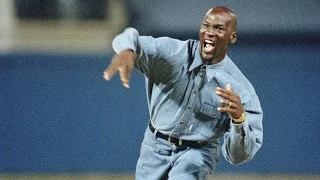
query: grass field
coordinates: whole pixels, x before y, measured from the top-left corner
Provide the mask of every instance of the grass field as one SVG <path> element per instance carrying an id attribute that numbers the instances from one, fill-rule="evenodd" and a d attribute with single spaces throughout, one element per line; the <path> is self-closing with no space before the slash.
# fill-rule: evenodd
<path id="1" fill-rule="evenodd" d="M 51 174 L 8 174 L 6 175 L 0 175 L 0 179 L 3 180 L 133 180 L 135 176 L 131 175 L 111 174 Z M 237 174 L 217 174 L 217 175 L 210 177 L 209 180 L 320 180 L 320 175 L 298 175 L 300 174 L 294 175 L 271 175 L 253 174 L 249 175 Z"/>

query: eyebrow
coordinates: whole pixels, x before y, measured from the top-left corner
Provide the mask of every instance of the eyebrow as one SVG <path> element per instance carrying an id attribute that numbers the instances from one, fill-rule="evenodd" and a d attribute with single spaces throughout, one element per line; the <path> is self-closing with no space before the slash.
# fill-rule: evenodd
<path id="1" fill-rule="evenodd" d="M 224 26 L 224 24 L 222 23 L 214 23 L 214 27 L 215 26 Z M 204 23 L 213 24 L 213 23 L 209 22 L 206 20 L 204 20 Z"/>

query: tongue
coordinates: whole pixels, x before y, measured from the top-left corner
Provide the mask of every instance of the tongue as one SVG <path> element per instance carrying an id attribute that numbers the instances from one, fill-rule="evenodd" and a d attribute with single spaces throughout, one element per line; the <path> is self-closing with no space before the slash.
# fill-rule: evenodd
<path id="1" fill-rule="evenodd" d="M 215 47 L 210 44 L 206 44 L 205 49 L 203 49 L 207 52 L 211 52 L 214 48 Z"/>

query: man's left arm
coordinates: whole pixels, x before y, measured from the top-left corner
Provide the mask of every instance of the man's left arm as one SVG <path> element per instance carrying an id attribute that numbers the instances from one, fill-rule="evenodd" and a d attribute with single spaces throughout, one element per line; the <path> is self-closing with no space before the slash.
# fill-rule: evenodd
<path id="1" fill-rule="evenodd" d="M 234 165 L 243 163 L 253 158 L 256 153 L 260 148 L 262 144 L 263 136 L 263 128 L 262 121 L 263 113 L 261 108 L 259 99 L 256 94 L 252 94 L 250 101 L 242 104 L 239 96 L 231 91 L 231 86 L 229 83 L 226 88 L 227 89 L 217 88 L 216 93 L 223 98 L 221 102 L 224 106 L 218 108 L 219 111 L 224 112 L 228 112 L 231 118 L 230 122 L 230 126 L 229 131 L 225 132 L 223 145 L 222 152 L 227 161 Z"/>

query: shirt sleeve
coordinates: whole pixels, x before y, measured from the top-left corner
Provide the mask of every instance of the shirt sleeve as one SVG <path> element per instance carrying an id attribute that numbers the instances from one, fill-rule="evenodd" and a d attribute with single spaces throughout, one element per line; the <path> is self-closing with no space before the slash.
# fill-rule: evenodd
<path id="1" fill-rule="evenodd" d="M 260 104 L 259 99 L 255 93 L 252 97 L 251 101 L 244 105 L 246 115 L 246 119 L 243 123 L 239 124 L 234 124 L 230 119 L 230 126 L 229 130 L 225 133 L 224 137 L 224 141 L 223 145 L 222 152 L 225 158 L 229 162 L 234 165 L 240 164 L 248 161 L 252 159 L 256 153 L 260 148 L 262 144 L 263 136 L 263 128 L 262 121 L 263 113 Z"/>
<path id="2" fill-rule="evenodd" d="M 118 54 L 122 51 L 127 50 L 134 50 L 132 51 L 136 52 L 137 43 L 139 35 L 138 31 L 136 29 L 132 28 L 126 28 L 123 33 L 120 34 L 115 37 L 112 42 L 112 46 L 115 52 Z"/>
<path id="3" fill-rule="evenodd" d="M 157 56 L 157 50 L 158 50 L 157 46 L 156 39 L 150 36 L 140 36 L 138 31 L 134 28 L 129 27 L 131 28 L 126 28 L 123 33 L 120 34 L 115 37 L 112 42 L 112 46 L 115 52 L 118 54 L 125 50 L 131 50 L 136 54 L 135 61 L 135 67 L 140 71 L 146 75 L 148 75 L 150 70 L 149 65 L 150 67 L 149 61 Z"/>
<path id="4" fill-rule="evenodd" d="M 177 43 L 178 41 L 171 38 L 163 37 L 155 38 L 151 36 L 140 36 L 137 30 L 133 28 L 126 28 L 123 33 L 120 34 L 115 37 L 112 43 L 112 46 L 115 52 L 118 54 L 122 51 L 127 50 L 132 50 L 136 54 L 135 61 L 135 67 L 141 72 L 147 76 L 156 69 L 157 70 L 169 61 L 171 56 L 175 49 L 177 49 L 178 45 Z"/>

